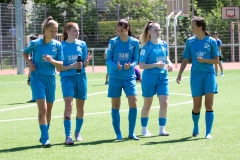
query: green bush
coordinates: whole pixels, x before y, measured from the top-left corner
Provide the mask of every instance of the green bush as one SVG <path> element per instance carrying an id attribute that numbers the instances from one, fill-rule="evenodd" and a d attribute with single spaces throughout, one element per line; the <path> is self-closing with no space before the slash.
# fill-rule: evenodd
<path id="1" fill-rule="evenodd" d="M 100 37 L 99 36 L 99 41 L 106 42 L 107 42 L 112 38 L 116 36 L 117 36 L 116 31 L 116 27 L 117 21 L 100 21 L 102 22 L 98 22 L 99 33 Z M 147 24 L 148 20 L 130 20 L 129 22 L 130 24 L 130 28 L 133 36 L 136 37 L 137 37 L 141 34 L 143 30 L 145 25 Z"/>

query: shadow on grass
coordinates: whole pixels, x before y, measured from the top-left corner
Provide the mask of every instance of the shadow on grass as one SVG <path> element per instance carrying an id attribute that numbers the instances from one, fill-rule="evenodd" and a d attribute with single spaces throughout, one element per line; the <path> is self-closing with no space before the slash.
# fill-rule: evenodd
<path id="1" fill-rule="evenodd" d="M 14 105 L 25 104 L 29 104 L 27 102 L 23 102 L 21 103 L 17 103 L 5 104 L 3 105 Z"/>
<path id="2" fill-rule="evenodd" d="M 52 144 L 51 147 L 44 147 L 41 145 L 30 146 L 18 147 L 6 149 L 0 150 L 0 153 L 9 152 L 15 152 L 27 150 L 31 149 L 42 148 L 46 148 L 47 149 L 52 147 L 56 145 L 66 145 L 63 143 L 59 143 L 61 144 Z"/>
<path id="3" fill-rule="evenodd" d="M 137 141 L 132 139 L 126 138 L 124 138 L 120 141 L 116 141 L 116 139 L 101 140 L 97 141 L 85 142 L 76 142 L 75 141 L 74 146 L 83 145 L 97 145 L 107 143 L 118 143 L 130 141 Z"/>
<path id="4" fill-rule="evenodd" d="M 85 142 L 84 141 L 80 142 L 75 142 L 74 146 L 77 145 L 75 146 L 82 145 L 95 145 L 107 143 L 115 143 L 115 139 L 110 139 L 108 140 L 101 140 L 97 141 Z M 122 142 L 121 140 L 120 142 Z"/>
<path id="5" fill-rule="evenodd" d="M 190 137 L 181 138 L 181 139 L 174 140 L 160 141 L 148 142 L 142 145 L 154 145 L 158 144 L 171 143 L 177 143 L 189 141 L 195 141 L 203 139 L 206 139 L 204 138 L 194 138 L 194 140 L 192 136 L 188 136 Z"/>
<path id="6" fill-rule="evenodd" d="M 124 137 L 122 141 L 118 141 L 116 142 L 115 139 L 103 140 L 87 142 L 82 141 L 80 142 L 75 142 L 74 145 L 67 145 L 64 143 L 52 144 L 52 146 L 45 149 L 51 148 L 55 146 L 72 147 L 88 145 L 96 145 L 108 143 L 117 143 L 125 142 L 131 139 L 125 138 Z M 18 152 L 26 150 L 41 148 L 46 148 L 40 145 L 36 145 L 34 146 L 30 146 L 18 147 L 6 149 L 0 150 L 0 153 L 17 152 Z"/>
<path id="7" fill-rule="evenodd" d="M 146 139 L 150 138 L 161 137 L 158 135 L 146 136 L 141 135 L 137 136 L 142 139 Z"/>

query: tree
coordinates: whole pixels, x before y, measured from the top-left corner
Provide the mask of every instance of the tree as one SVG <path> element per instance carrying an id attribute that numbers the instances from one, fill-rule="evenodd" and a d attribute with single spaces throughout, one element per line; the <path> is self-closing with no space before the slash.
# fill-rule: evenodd
<path id="1" fill-rule="evenodd" d="M 0 3 L 4 3 L 13 4 L 15 3 L 15 0 L 0 0 Z M 27 4 L 27 0 L 22 0 L 22 4 Z"/>
<path id="2" fill-rule="evenodd" d="M 221 9 L 221 8 L 225 6 L 229 6 L 229 0 L 215 0 L 215 6 L 211 7 L 211 10 L 207 10 L 202 7 L 202 5 L 198 6 L 198 11 L 197 9 L 198 16 L 204 17 L 208 26 L 208 30 L 211 31 L 216 31 L 214 30 L 222 31 L 229 30 L 229 21 L 225 21 L 221 19 L 221 14 L 222 16 Z M 240 6 L 240 1 L 238 0 L 231 0 L 232 2 L 232 6 Z"/>
<path id="3" fill-rule="evenodd" d="M 84 40 L 92 40 L 90 39 L 94 36 L 91 36 L 96 34 L 96 28 L 98 16 L 97 13 L 97 9 L 94 3 L 90 3 L 86 0 L 37 0 L 33 0 L 35 5 L 36 12 L 38 12 L 34 15 L 40 17 L 42 15 L 46 14 L 46 16 L 53 16 L 54 20 L 56 20 L 59 24 L 59 31 L 61 34 L 63 26 L 68 22 L 74 22 L 78 23 L 79 27 L 81 27 L 81 17 L 84 17 L 83 21 L 83 29 L 84 33 L 80 33 L 84 35 Z M 32 13 L 30 19 L 31 24 L 35 18 L 36 20 L 36 16 L 34 18 Z M 83 10 L 83 15 L 81 15 L 81 7 Z M 42 17 L 41 19 L 42 21 L 47 17 Z M 43 8 L 45 8 L 45 13 L 42 12 Z M 29 27 L 34 25 L 29 24 Z M 37 33 L 40 34 L 42 33 Z"/>
<path id="4" fill-rule="evenodd" d="M 154 20 L 160 23 L 165 19 L 166 15 L 166 4 L 165 0 L 150 0 L 152 1 L 146 0 L 130 0 L 132 1 L 126 0 L 110 0 L 106 2 L 106 14 L 108 15 L 108 19 L 106 20 L 117 20 L 118 16 L 120 18 L 125 18 L 130 20 L 135 19 L 133 20 L 139 19 L 146 20 Z M 116 14 L 120 13 L 119 14 L 119 15 Z"/>
<path id="5" fill-rule="evenodd" d="M 34 3 L 42 5 L 53 6 L 76 6 L 78 7 L 82 5 L 87 1 L 84 0 L 33 0 Z"/>

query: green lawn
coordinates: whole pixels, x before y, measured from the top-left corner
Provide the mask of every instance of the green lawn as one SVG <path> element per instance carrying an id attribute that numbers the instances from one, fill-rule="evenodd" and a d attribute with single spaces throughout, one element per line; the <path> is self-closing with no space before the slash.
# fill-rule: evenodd
<path id="1" fill-rule="evenodd" d="M 193 124 L 191 118 L 192 100 L 189 83 L 189 71 L 184 72 L 182 81 L 180 85 L 175 82 L 177 71 L 169 73 L 169 80 L 170 92 L 168 118 L 166 130 L 172 134 L 168 137 L 162 137 L 158 136 L 158 114 L 159 108 L 157 96 L 155 96 L 152 108 L 150 114 L 149 124 L 148 128 L 154 136 L 147 138 L 141 136 L 140 115 L 143 100 L 141 96 L 141 90 L 140 83 L 138 83 L 138 118 L 135 133 L 140 136 L 141 141 L 128 140 L 128 111 L 127 100 L 123 92 L 121 107 L 121 128 L 124 139 L 124 142 L 114 142 L 115 136 L 112 126 L 110 112 L 111 108 L 111 102 L 107 95 L 107 86 L 103 84 L 105 83 L 105 73 L 88 73 L 88 98 L 85 104 L 85 113 L 84 122 L 81 133 L 85 141 L 77 143 L 73 146 L 68 146 L 64 145 L 65 137 L 63 123 L 63 118 L 64 104 L 60 87 L 59 76 L 57 76 L 57 86 L 56 101 L 54 104 L 50 129 L 50 140 L 52 144 L 52 148 L 43 148 L 39 142 L 40 133 L 37 118 L 37 107 L 35 103 L 26 103 L 31 97 L 31 92 L 26 83 L 27 75 L 16 75 L 0 76 L 0 160 L 31 159 L 97 159 L 114 159 L 118 160 L 122 159 L 137 160 L 182 159 L 202 159 L 207 160 L 218 159 L 239 159 L 240 155 L 239 151 L 240 145 L 240 113 L 239 109 L 240 83 L 240 74 L 239 70 L 225 70 L 225 77 L 217 77 L 219 92 L 214 98 L 214 103 L 215 119 L 212 132 L 213 140 L 208 140 L 204 138 L 205 132 L 205 109 L 203 105 L 200 121 L 200 136 L 196 138 L 191 137 Z M 73 114 L 73 122 L 72 133 L 74 132 L 75 126 L 75 116 L 76 110 L 74 107 Z"/>

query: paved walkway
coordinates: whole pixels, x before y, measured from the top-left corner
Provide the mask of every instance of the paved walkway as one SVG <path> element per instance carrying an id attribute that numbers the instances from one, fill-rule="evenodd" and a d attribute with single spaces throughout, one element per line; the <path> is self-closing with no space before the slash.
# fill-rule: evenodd
<path id="1" fill-rule="evenodd" d="M 90 73 L 94 73 L 92 72 L 97 73 L 106 72 L 106 66 L 97 66 L 91 67 L 93 66 L 88 66 L 86 69 L 87 72 Z M 233 69 L 240 69 L 240 63 L 238 62 L 232 63 L 228 62 L 230 63 L 222 63 L 223 67 L 224 70 Z M 16 75 L 17 73 L 17 69 L 10 69 L 6 70 L 0 70 L 0 75 Z M 177 64 L 177 67 L 174 63 L 173 65 L 173 69 L 175 70 L 179 70 L 181 64 Z M 188 64 L 185 70 L 190 70 L 191 66 L 191 64 Z M 28 74 L 28 68 L 25 69 L 25 74 Z M 137 67 L 139 67 L 138 65 Z"/>

